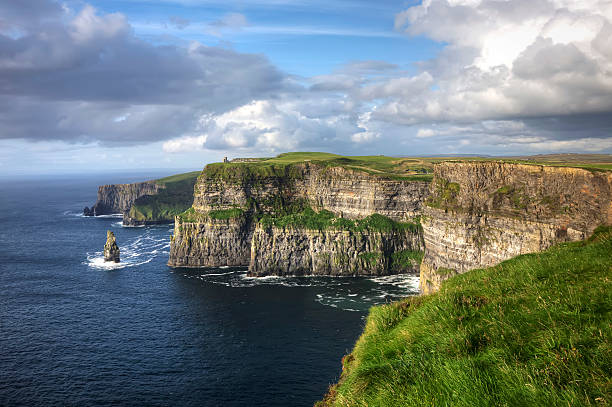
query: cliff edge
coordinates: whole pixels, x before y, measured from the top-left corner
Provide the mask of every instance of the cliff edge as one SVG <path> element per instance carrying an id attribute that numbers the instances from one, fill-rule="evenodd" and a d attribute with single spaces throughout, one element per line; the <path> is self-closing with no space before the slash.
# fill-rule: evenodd
<path id="1" fill-rule="evenodd" d="M 380 275 L 418 270 L 417 258 L 422 257 L 423 241 L 417 215 L 422 211 L 422 204 L 429 188 L 428 175 L 405 166 L 405 173 L 399 174 L 366 166 L 369 162 L 363 156 L 359 160 L 331 155 L 325 160 L 302 159 L 289 154 L 258 162 L 209 164 L 203 171 L 195 185 L 193 207 L 176 218 L 168 265 L 175 267 L 214 267 L 222 265 L 248 266 L 250 275 Z M 388 167 L 401 166 L 402 159 L 377 157 L 377 161 L 396 162 Z"/>
<path id="2" fill-rule="evenodd" d="M 559 242 L 585 239 L 599 225 L 612 223 L 612 173 L 608 171 L 598 171 L 575 168 L 517 164 L 498 162 L 445 162 L 436 165 L 430 193 L 423 207 L 422 223 L 425 243 L 425 254 L 421 267 L 421 292 L 426 293 L 438 290 L 442 281 L 454 275 L 476 268 L 487 267 L 521 254 L 541 251 Z"/>
<path id="3" fill-rule="evenodd" d="M 90 208 L 86 207 L 83 212 L 85 216 L 96 216 L 121 213 L 123 217 L 123 224 L 127 226 L 137 226 L 150 224 L 173 223 L 175 215 L 183 212 L 190 207 L 193 201 L 193 188 L 200 171 L 176 175 L 151 181 L 129 184 L 115 184 L 99 186 L 96 203 Z"/>

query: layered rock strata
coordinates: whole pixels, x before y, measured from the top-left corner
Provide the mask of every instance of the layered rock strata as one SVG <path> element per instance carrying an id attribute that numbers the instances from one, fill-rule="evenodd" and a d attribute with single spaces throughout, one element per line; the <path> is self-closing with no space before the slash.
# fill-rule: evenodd
<path id="1" fill-rule="evenodd" d="M 252 239 L 249 270 L 249 274 L 254 276 L 281 275 L 376 276 L 409 272 L 417 272 L 423 247 L 420 234 L 408 231 L 354 231 L 337 229 L 319 230 L 306 230 L 302 228 L 284 227 L 265 227 L 259 224 L 255 229 Z"/>
<path id="2" fill-rule="evenodd" d="M 168 265 L 174 267 L 208 267 L 231 266 L 247 266 L 250 261 L 250 248 L 252 233 L 252 226 L 250 220 L 244 217 L 223 220 L 207 219 L 197 222 L 182 222 L 179 217 L 175 222 L 174 233 L 171 239 L 171 250 Z"/>
<path id="3" fill-rule="evenodd" d="M 152 181 L 129 184 L 117 184 L 98 186 L 97 201 L 91 208 L 84 207 L 84 216 L 95 216 L 122 213 L 127 213 L 137 199 L 146 195 L 154 195 L 158 193 L 160 189 L 164 189 L 164 185 L 160 185 Z"/>
<path id="4" fill-rule="evenodd" d="M 490 162 L 467 163 L 463 162 L 448 162 L 436 165 L 430 195 L 424 207 L 422 222 L 426 250 L 420 271 L 421 292 L 428 293 L 438 289 L 441 282 L 453 275 L 477 268 L 489 266 L 521 254 L 541 251 L 558 242 L 586 238 L 599 225 L 612 223 L 612 172 L 598 172 L 575 168 L 565 168 Z"/>
<path id="5" fill-rule="evenodd" d="M 193 208 L 200 213 L 239 207 L 264 213 L 277 211 L 290 205 L 306 204 L 317 210 L 325 209 L 344 217 L 355 219 L 378 213 L 397 221 L 407 220 L 420 213 L 424 197 L 428 194 L 429 182 L 386 179 L 361 171 L 348 169 L 341 167 L 328 167 L 307 162 L 276 168 L 272 167 L 266 171 L 257 171 L 246 165 L 206 167 L 195 186 Z"/>
<path id="6" fill-rule="evenodd" d="M 338 167 L 328 167 L 308 162 L 290 165 L 255 169 L 247 165 L 217 165 L 207 166 L 195 185 L 193 209 L 195 219 L 176 218 L 168 265 L 176 267 L 213 267 L 221 265 L 248 266 L 251 275 L 298 275 L 315 274 L 338 275 L 379 275 L 415 270 L 415 263 L 393 262 L 391 256 L 396 250 L 418 252 L 422 250 L 422 239 L 419 230 L 402 232 L 343 231 L 341 227 L 321 230 L 305 227 L 278 228 L 264 225 L 258 220 L 264 215 L 275 216 L 294 212 L 309 206 L 317 211 L 326 210 L 341 218 L 358 219 L 377 213 L 399 222 L 407 221 L 420 212 L 424 197 L 428 192 L 428 182 L 386 179 L 365 172 Z M 214 219 L 217 214 L 239 209 L 240 215 L 228 219 Z M 286 257 L 292 261 L 281 264 Z"/>

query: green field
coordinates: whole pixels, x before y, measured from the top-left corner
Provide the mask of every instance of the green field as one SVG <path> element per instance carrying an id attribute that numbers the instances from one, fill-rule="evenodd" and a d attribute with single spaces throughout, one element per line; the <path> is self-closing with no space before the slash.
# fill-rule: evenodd
<path id="1" fill-rule="evenodd" d="M 217 177 L 230 182 L 239 182 L 243 179 L 251 177 L 286 176 L 291 177 L 297 174 L 292 165 L 307 162 L 328 167 L 340 167 L 363 172 L 385 179 L 413 181 L 430 181 L 433 176 L 433 164 L 448 161 L 473 162 L 500 162 L 532 165 L 559 166 L 581 168 L 596 171 L 607 171 L 612 170 L 612 155 L 596 154 L 570 154 L 544 155 L 517 157 L 392 157 L 380 155 L 366 156 L 343 156 L 331 153 L 315 152 L 293 152 L 283 154 L 270 158 L 261 158 L 253 162 L 243 163 L 239 162 L 219 163 L 213 163 L 206 166 L 205 172 L 208 177 Z"/>
<path id="2" fill-rule="evenodd" d="M 350 354 L 344 358 L 344 368 L 339 384 L 333 386 L 319 406 L 601 406 L 612 404 L 612 227 L 600 227 L 588 241 L 561 244 L 541 253 L 520 256 L 487 269 L 475 270 L 452 278 L 444 283 L 440 292 L 427 296 L 412 297 L 399 302 L 371 308 L 363 334 Z"/>
<path id="3" fill-rule="evenodd" d="M 179 174 L 155 180 L 155 182 L 166 187 L 160 190 L 158 194 L 144 196 L 137 199 L 132 206 L 129 213 L 129 217 L 140 222 L 172 222 L 175 216 L 190 208 L 193 202 L 193 197 L 194 185 L 201 171 L 197 171 L 187 173 Z"/>
<path id="4" fill-rule="evenodd" d="M 412 181 L 431 181 L 433 171 L 433 164 L 423 159 L 413 158 L 397 158 L 385 156 L 342 156 L 330 153 L 312 152 L 283 153 L 274 158 L 263 158 L 256 162 L 242 163 L 215 163 L 207 165 L 205 170 L 207 177 L 217 177 L 230 181 L 237 181 L 250 176 L 264 177 L 269 176 L 292 176 L 292 165 L 307 162 L 328 167 L 341 167 L 367 173 L 385 179 L 392 179 Z"/>

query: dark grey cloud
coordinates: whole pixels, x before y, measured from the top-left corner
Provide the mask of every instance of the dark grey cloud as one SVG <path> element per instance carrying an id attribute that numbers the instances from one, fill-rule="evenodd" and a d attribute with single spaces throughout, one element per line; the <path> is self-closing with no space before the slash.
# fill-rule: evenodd
<path id="1" fill-rule="evenodd" d="M 0 115 L 0 138 L 83 140 L 96 140 L 108 144 L 135 143 L 176 137 L 191 129 L 202 114 L 218 114 L 257 99 L 268 97 L 289 87 L 287 78 L 264 57 L 195 43 L 187 48 L 151 45 L 135 37 L 126 19 L 120 14 L 99 15 L 90 5 L 71 15 L 62 10 L 54 1 L 29 0 L 25 2 L 0 2 L 0 15 L 16 17 L 10 31 L 0 29 L 0 104 L 5 106 Z"/>
<path id="2" fill-rule="evenodd" d="M 32 29 L 45 23 L 54 20 L 62 14 L 62 8 L 59 3 L 46 0 L 4 0 L 0 5 L 0 32 L 7 32 L 18 29 Z"/>

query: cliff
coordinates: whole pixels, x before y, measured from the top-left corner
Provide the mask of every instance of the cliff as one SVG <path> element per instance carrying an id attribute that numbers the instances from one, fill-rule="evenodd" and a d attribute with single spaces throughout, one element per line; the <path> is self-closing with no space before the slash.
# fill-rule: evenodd
<path id="1" fill-rule="evenodd" d="M 423 249 L 421 229 L 411 221 L 420 211 L 430 184 L 422 177 L 401 176 L 387 173 L 380 174 L 368 168 L 349 168 L 345 161 L 331 163 L 299 160 L 298 162 L 273 162 L 209 164 L 204 170 L 195 185 L 193 206 L 190 210 L 176 218 L 168 265 L 176 267 L 212 267 L 222 265 L 236 265 L 249 266 L 250 275 L 378 275 L 418 270 L 418 262 L 405 258 L 409 255 L 419 257 Z"/>
<path id="2" fill-rule="evenodd" d="M 85 207 L 84 216 L 95 216 L 120 213 L 123 215 L 123 224 L 127 226 L 134 226 L 150 224 L 170 223 L 174 221 L 174 216 L 184 211 L 190 207 L 193 201 L 193 187 L 200 172 L 192 172 L 172 176 L 156 180 L 130 184 L 123 184 L 105 185 L 98 188 L 97 202 L 90 208 Z"/>
<path id="3" fill-rule="evenodd" d="M 429 195 L 424 206 L 422 222 L 426 250 L 421 267 L 421 289 L 425 294 L 439 289 L 441 282 L 454 275 L 476 268 L 486 267 L 520 254 L 541 251 L 558 242 L 585 239 L 599 224 L 612 224 L 612 173 L 575 168 L 567 168 L 494 162 L 446 162 L 436 165 Z"/>
<path id="4" fill-rule="evenodd" d="M 171 247 L 168 265 L 174 267 L 208 267 L 231 266 L 245 266 L 249 264 L 250 258 L 250 245 L 252 234 L 251 222 L 245 217 L 241 217 L 225 219 L 215 219 L 203 217 L 190 219 L 178 216 L 175 222 L 174 233 L 171 239 Z"/>
<path id="5" fill-rule="evenodd" d="M 162 187 L 153 181 L 151 181 L 129 184 L 117 184 L 98 186 L 97 201 L 91 208 L 84 208 L 84 215 L 89 216 L 95 216 L 111 214 L 126 213 L 137 199 L 145 195 L 152 195 L 157 194 Z"/>
<path id="6" fill-rule="evenodd" d="M 407 229 L 386 231 L 365 229 L 357 231 L 337 228 L 322 230 L 299 228 L 288 226 L 283 227 L 265 226 L 258 224 L 253 234 L 251 246 L 249 274 L 254 276 L 281 275 L 376 276 L 417 271 L 423 248 L 421 234 Z"/>
<path id="7" fill-rule="evenodd" d="M 558 242 L 584 239 L 599 225 L 612 223 L 612 175 L 611 171 L 495 161 L 446 161 L 436 163 L 432 183 L 422 161 L 384 157 L 342 157 L 334 155 L 312 156 L 318 153 L 299 153 L 242 163 L 217 163 L 206 166 L 195 184 L 192 208 L 177 217 L 168 265 L 179 267 L 213 267 L 221 265 L 249 266 L 250 275 L 379 275 L 419 270 L 421 274 L 421 291 L 427 293 L 437 290 L 445 279 L 472 269 L 493 265 L 519 254 L 542 251 Z M 397 258 L 411 254 L 412 258 L 397 268 Z M 424 250 L 423 262 L 416 261 Z"/>
<path id="8" fill-rule="evenodd" d="M 307 205 L 317 210 L 325 209 L 344 217 L 355 219 L 378 213 L 398 221 L 409 219 L 420 213 L 424 197 L 429 189 L 429 182 L 419 180 L 386 178 L 370 173 L 354 169 L 307 162 L 300 162 L 295 164 L 262 166 L 243 164 L 211 164 L 206 167 L 195 186 L 193 208 L 200 213 L 216 210 L 239 208 L 264 213 L 286 211 L 291 206 L 302 206 Z"/>

